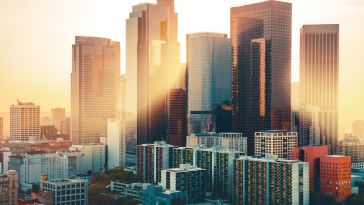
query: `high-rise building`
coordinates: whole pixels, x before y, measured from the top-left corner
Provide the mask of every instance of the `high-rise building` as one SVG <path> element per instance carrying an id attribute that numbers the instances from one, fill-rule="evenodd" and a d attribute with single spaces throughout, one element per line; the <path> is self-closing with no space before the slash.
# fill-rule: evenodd
<path id="1" fill-rule="evenodd" d="M 196 33 L 187 35 L 187 52 L 186 56 L 187 60 L 187 89 L 188 109 L 187 113 L 188 119 L 188 134 L 195 133 L 201 133 L 205 132 L 216 131 L 216 120 L 215 122 L 217 106 L 221 104 L 225 104 L 229 105 L 231 101 L 231 55 L 232 49 L 230 40 L 226 34 L 216 33 Z"/>
<path id="2" fill-rule="evenodd" d="M 170 85 L 174 82 L 173 78 L 180 67 L 180 56 L 178 38 L 178 16 L 174 9 L 174 0 L 158 0 L 156 4 L 148 3 L 135 5 L 126 22 L 126 71 L 127 79 L 126 83 L 127 89 L 127 101 L 126 103 L 127 111 L 137 116 L 137 126 L 138 144 L 151 143 L 155 141 L 161 140 L 167 137 L 168 125 L 168 97 Z"/>
<path id="3" fill-rule="evenodd" d="M 4 138 L 4 126 L 3 117 L 0 117 L 0 140 L 3 140 Z"/>
<path id="4" fill-rule="evenodd" d="M 41 130 L 40 135 L 41 139 L 54 139 L 57 135 L 57 130 L 55 126 L 53 125 L 45 125 L 40 127 Z"/>
<path id="5" fill-rule="evenodd" d="M 309 168 L 310 188 L 310 192 L 320 192 L 320 157 L 328 154 L 328 148 L 327 144 L 322 146 L 307 146 L 299 148 L 293 148 L 292 151 L 292 160 L 298 160 L 306 162 L 310 163 L 309 164 Z"/>
<path id="6" fill-rule="evenodd" d="M 292 111 L 296 111 L 299 107 L 300 103 L 300 86 L 299 82 L 292 82 L 291 85 L 291 109 Z"/>
<path id="7" fill-rule="evenodd" d="M 47 204 L 44 200 L 43 202 L 45 204 L 61 205 L 68 204 L 77 204 L 88 205 L 88 184 L 87 180 L 83 179 L 67 179 L 47 180 L 41 180 L 40 187 L 40 192 L 44 194 L 45 193 L 50 193 L 50 197 L 42 197 L 50 201 Z"/>
<path id="8" fill-rule="evenodd" d="M 36 140 L 40 138 L 40 106 L 33 103 L 23 103 L 18 100 L 18 104 L 10 106 L 10 140 L 17 140 L 21 141 Z"/>
<path id="9" fill-rule="evenodd" d="M 348 196 L 351 194 L 351 159 L 350 157 L 335 155 L 326 155 L 320 157 L 320 192 L 330 195 L 338 201 L 341 202 Z"/>
<path id="10" fill-rule="evenodd" d="M 81 144 L 100 143 L 100 137 L 105 137 L 107 130 L 107 119 L 114 118 L 117 112 L 117 101 L 118 81 L 120 77 L 120 44 L 105 38 L 76 36 L 73 48 L 72 62 L 73 62 L 71 78 L 71 136 L 73 144 Z"/>
<path id="11" fill-rule="evenodd" d="M 336 152 L 338 155 L 347 156 L 351 157 L 352 168 L 355 169 L 364 169 L 364 143 L 356 136 L 346 135 L 343 141 L 339 141 L 338 146 L 337 144 Z"/>
<path id="12" fill-rule="evenodd" d="M 273 130 L 269 130 L 271 131 L 266 131 L 256 132 L 255 135 L 255 156 L 258 157 L 263 157 L 267 155 L 275 155 L 281 158 L 287 159 L 291 159 L 292 151 L 293 148 L 298 147 L 298 139 L 297 132 L 285 131 Z"/>
<path id="13" fill-rule="evenodd" d="M 317 146 L 323 144 L 324 144 L 321 140 L 321 135 L 320 137 L 321 129 L 320 123 L 322 118 L 322 113 L 318 107 L 301 106 L 296 109 L 297 110 L 292 111 L 292 130 L 298 133 L 298 145 L 299 147 L 310 146 Z"/>
<path id="14" fill-rule="evenodd" d="M 249 154 L 254 154 L 254 132 L 261 130 L 289 130 L 291 127 L 291 63 L 292 9 L 291 3 L 276 1 L 265 1 L 263 2 L 231 8 L 231 38 L 233 47 L 232 76 L 232 131 L 242 133 L 248 137 Z"/>
<path id="15" fill-rule="evenodd" d="M 19 181 L 17 172 L 13 170 L 11 170 L 5 175 L 0 175 L 0 186 L 1 190 L 0 195 L 0 204 L 13 205 L 17 205 L 18 203 L 18 195 Z"/>
<path id="16" fill-rule="evenodd" d="M 244 137 L 242 133 L 216 133 L 211 132 L 207 133 L 193 134 L 187 136 L 187 146 L 201 146 L 206 148 L 210 148 L 216 146 L 220 146 L 228 150 L 234 150 L 242 153 L 247 154 L 247 137 Z"/>
<path id="17" fill-rule="evenodd" d="M 243 156 L 238 159 L 234 160 L 234 186 L 233 199 L 232 197 L 233 204 L 239 205 L 264 204 L 284 204 L 291 205 L 296 204 L 309 205 L 309 166 L 307 162 L 302 162 L 290 160 L 282 160 L 271 156 L 264 158 L 256 158 Z"/>
<path id="18" fill-rule="evenodd" d="M 168 189 L 172 191 L 176 191 L 187 192 L 188 200 L 188 204 L 194 204 L 204 202 L 206 189 L 205 184 L 205 179 L 206 175 L 205 174 L 206 170 L 193 166 L 189 164 L 181 164 L 178 168 L 174 168 L 162 170 L 162 177 L 161 184 L 164 189 Z"/>
<path id="19" fill-rule="evenodd" d="M 137 150 L 137 173 L 139 177 L 148 183 L 159 183 L 161 179 L 161 170 L 166 169 L 173 167 L 173 152 L 174 146 L 170 145 L 163 141 L 157 141 L 152 144 L 146 144 L 138 145 Z"/>
<path id="20" fill-rule="evenodd" d="M 364 121 L 360 120 L 357 120 L 352 122 L 352 132 L 353 136 L 356 136 L 363 140 L 364 140 Z"/>
<path id="21" fill-rule="evenodd" d="M 190 164 L 194 165 L 195 153 L 196 153 L 195 150 L 197 150 L 193 147 L 177 147 L 173 149 L 173 168 L 178 168 L 180 164 Z"/>
<path id="22" fill-rule="evenodd" d="M 70 117 L 67 118 L 61 122 L 61 131 L 60 129 L 61 134 L 67 134 L 69 135 L 71 131 L 70 129 L 70 125 L 71 121 Z"/>
<path id="23" fill-rule="evenodd" d="M 1 167 L 0 174 L 4 174 L 8 173 L 9 169 L 8 168 L 9 158 L 11 155 L 12 154 L 9 148 L 3 148 L 1 149 L 0 150 L 0 159 Z"/>
<path id="24" fill-rule="evenodd" d="M 339 82 L 339 24 L 327 24 L 325 25 L 305 25 L 301 28 L 300 35 L 300 93 L 301 105 L 305 105 L 319 107 L 321 111 L 320 128 L 321 144 L 325 144 L 329 145 L 329 152 L 334 154 L 337 143 L 338 135 L 338 104 Z"/>
<path id="25" fill-rule="evenodd" d="M 66 119 L 65 109 L 63 108 L 55 108 L 51 110 L 51 117 L 52 115 L 51 121 L 52 125 L 54 125 L 58 131 L 59 133 L 61 130 L 61 125 L 62 121 Z"/>
<path id="26" fill-rule="evenodd" d="M 169 101 L 168 108 L 169 106 L 168 117 L 168 135 L 167 142 L 172 145 L 181 147 L 186 146 L 187 125 L 186 108 L 187 110 L 186 90 L 182 88 L 172 88 L 169 92 Z"/>
<path id="27" fill-rule="evenodd" d="M 123 167 L 125 166 L 126 144 L 125 131 L 124 127 L 122 127 L 120 120 L 113 120 L 109 119 L 108 121 L 107 134 L 107 150 L 108 154 L 107 167 L 108 170 L 118 167 Z"/>

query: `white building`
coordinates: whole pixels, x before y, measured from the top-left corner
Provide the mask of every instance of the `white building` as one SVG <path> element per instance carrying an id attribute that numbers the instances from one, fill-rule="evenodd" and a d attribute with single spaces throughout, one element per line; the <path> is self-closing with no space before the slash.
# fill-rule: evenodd
<path id="1" fill-rule="evenodd" d="M 83 155 L 83 163 L 84 161 L 83 168 L 86 173 L 87 172 L 92 171 L 90 172 L 97 173 L 104 172 L 106 167 L 106 145 L 100 144 L 94 144 L 90 145 L 73 145 L 70 147 L 70 151 L 80 151 Z"/>
<path id="2" fill-rule="evenodd" d="M 35 140 L 40 138 L 40 106 L 33 103 L 21 103 L 19 100 L 17 105 L 10 105 L 10 140 L 27 141 L 31 139 Z"/>
<path id="3" fill-rule="evenodd" d="M 50 197 L 46 199 L 51 201 L 49 201 L 49 205 L 50 204 L 57 205 L 75 204 L 84 205 L 88 205 L 88 184 L 87 180 L 83 179 L 69 179 L 67 180 L 61 179 L 59 180 L 45 180 L 41 181 L 40 186 L 40 192 L 43 193 L 51 192 Z M 43 204 L 48 204 L 47 202 Z"/>
<path id="4" fill-rule="evenodd" d="M 234 150 L 238 152 L 247 153 L 247 137 L 243 137 L 243 133 L 223 133 L 207 132 L 209 133 L 193 134 L 187 136 L 187 146 L 191 146 L 201 145 L 205 147 L 206 148 L 210 148 L 214 146 L 220 146 L 224 148 L 225 149 Z"/>
<path id="5" fill-rule="evenodd" d="M 7 174 L 8 170 L 9 170 L 8 168 L 9 158 L 11 154 L 11 153 L 9 148 L 2 148 L 0 151 L 0 158 L 1 168 L 0 173 L 3 174 Z"/>
<path id="6" fill-rule="evenodd" d="M 107 169 L 111 169 L 122 166 L 123 168 L 125 165 L 126 143 L 125 132 L 125 126 L 124 122 L 123 125 L 120 120 L 109 119 L 108 121 L 107 132 L 107 148 L 108 154 Z"/>
<path id="7" fill-rule="evenodd" d="M 292 149 L 293 148 L 298 147 L 298 137 L 297 132 L 286 131 L 278 130 L 269 130 L 267 131 L 255 132 L 255 156 L 258 157 L 263 157 L 268 154 L 272 155 L 276 155 L 280 158 L 291 159 Z"/>

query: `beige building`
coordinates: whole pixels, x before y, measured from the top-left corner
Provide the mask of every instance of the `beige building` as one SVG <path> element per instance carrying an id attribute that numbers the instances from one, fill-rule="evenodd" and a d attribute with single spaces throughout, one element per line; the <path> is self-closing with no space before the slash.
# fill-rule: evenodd
<path id="1" fill-rule="evenodd" d="M 65 110 L 64 108 L 55 108 L 51 110 L 51 114 L 52 116 L 51 121 L 52 125 L 54 125 L 59 133 L 61 132 L 61 127 L 62 121 L 66 119 Z"/>
<path id="2" fill-rule="evenodd" d="M 33 103 L 23 103 L 18 100 L 18 104 L 10 106 L 10 140 L 16 140 L 23 141 L 34 140 L 39 139 L 40 135 L 40 106 Z"/>
<path id="3" fill-rule="evenodd" d="M 275 155 L 281 158 L 287 159 L 291 159 L 292 149 L 293 148 L 298 147 L 298 137 L 297 132 L 286 131 L 276 130 L 269 130 L 267 131 L 256 132 L 255 135 L 255 156 L 258 157 L 264 157 L 269 154 L 270 155 Z"/>
<path id="4" fill-rule="evenodd" d="M 115 118 L 117 111 L 117 96 L 120 74 L 120 46 L 119 42 L 115 42 L 105 38 L 92 37 L 76 36 L 73 48 L 71 82 L 71 136 L 73 144 L 81 144 L 100 143 L 100 137 L 105 137 L 107 133 L 107 119 L 111 119 Z"/>
<path id="5" fill-rule="evenodd" d="M 0 204 L 3 205 L 17 205 L 18 203 L 18 192 L 19 184 L 18 175 L 16 171 L 12 170 L 10 170 L 7 175 L 1 175 L 0 178 L 0 190 L 1 188 L 0 195 Z"/>

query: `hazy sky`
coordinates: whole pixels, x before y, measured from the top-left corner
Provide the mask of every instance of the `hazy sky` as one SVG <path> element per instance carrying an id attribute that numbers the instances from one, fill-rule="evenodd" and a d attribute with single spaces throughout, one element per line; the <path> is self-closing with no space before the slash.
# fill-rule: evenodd
<path id="1" fill-rule="evenodd" d="M 70 101 L 70 82 L 72 45 L 75 35 L 84 35 L 105 37 L 122 42 L 122 73 L 125 69 L 125 21 L 134 4 L 145 2 L 155 2 L 156 0 L 14 0 L 0 0 L 0 111 L 9 111 L 9 105 L 15 103 L 17 98 L 26 101 L 32 101 L 41 105 L 42 112 L 54 107 L 64 107 L 69 109 Z M 293 3 L 293 31 L 292 80 L 299 81 L 299 29 L 303 24 L 326 23 L 340 23 L 340 116 L 341 128 L 350 126 L 353 119 L 364 119 L 364 51 L 364 0 L 287 0 Z M 175 0 L 176 9 L 179 14 L 179 38 L 182 45 L 182 59 L 185 59 L 185 34 L 193 32 L 208 31 L 229 33 L 229 15 L 230 7 L 256 2 L 252 0 Z"/>

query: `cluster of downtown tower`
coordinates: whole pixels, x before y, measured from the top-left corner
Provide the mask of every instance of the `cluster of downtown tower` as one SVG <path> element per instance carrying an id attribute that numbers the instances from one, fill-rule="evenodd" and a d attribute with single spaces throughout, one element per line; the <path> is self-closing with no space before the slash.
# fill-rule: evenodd
<path id="1" fill-rule="evenodd" d="M 156 143 L 155 147 L 161 140 L 178 147 L 185 147 L 187 135 L 213 133 L 240 133 L 247 138 L 247 155 L 252 156 L 256 153 L 256 133 L 263 131 L 274 133 L 285 133 L 289 130 L 298 132 L 298 147 L 328 145 L 329 153 L 334 154 L 337 143 L 338 106 L 339 50 L 339 25 L 305 25 L 301 28 L 300 85 L 291 90 L 292 14 L 292 4 L 273 0 L 231 8 L 230 19 L 230 39 L 227 34 L 207 32 L 187 34 L 186 39 L 186 64 L 182 64 L 180 58 L 180 45 L 178 41 L 178 14 L 174 11 L 174 0 L 158 0 L 156 4 L 147 3 L 135 5 L 126 22 L 126 74 L 120 77 L 120 44 L 107 39 L 94 37 L 77 37 L 73 49 L 73 62 L 71 94 L 71 136 L 73 144 L 84 144 L 97 143 L 104 137 L 116 132 L 124 139 L 116 141 L 121 150 L 117 154 L 124 158 L 126 139 L 136 138 L 139 146 Z M 250 162 L 241 159 L 241 168 L 256 161 Z M 291 101 L 291 95 L 301 94 L 299 100 Z"/>

